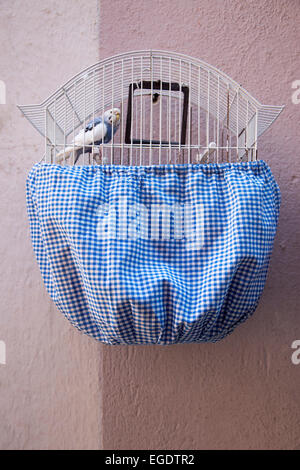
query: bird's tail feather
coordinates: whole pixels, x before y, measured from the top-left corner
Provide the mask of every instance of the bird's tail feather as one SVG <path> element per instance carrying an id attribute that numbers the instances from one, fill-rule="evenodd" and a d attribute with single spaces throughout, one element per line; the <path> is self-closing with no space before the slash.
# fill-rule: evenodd
<path id="1" fill-rule="evenodd" d="M 74 146 L 69 146 L 67 147 L 59 152 L 60 153 L 56 154 L 56 159 L 57 163 L 59 163 L 63 161 L 65 159 L 69 158 L 72 154 L 74 150 Z"/>

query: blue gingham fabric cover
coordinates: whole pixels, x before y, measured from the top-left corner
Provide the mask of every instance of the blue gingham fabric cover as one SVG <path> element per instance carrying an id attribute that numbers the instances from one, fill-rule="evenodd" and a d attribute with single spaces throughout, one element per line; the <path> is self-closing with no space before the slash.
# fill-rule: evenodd
<path id="1" fill-rule="evenodd" d="M 47 290 L 59 309 L 74 326 L 100 341 L 110 344 L 168 344 L 190 342 L 216 342 L 232 332 L 236 326 L 248 318 L 256 308 L 264 286 L 278 218 L 280 202 L 279 188 L 267 164 L 263 161 L 201 165 L 194 164 L 160 165 L 147 167 L 103 166 L 66 166 L 47 164 L 36 164 L 30 172 L 27 181 L 27 202 L 33 246 Z M 150 207 L 180 208 L 188 207 L 189 218 L 176 218 L 171 208 L 165 219 L 160 212 L 153 230 L 148 231 Z M 127 225 L 120 226 L 116 227 L 125 213 Z M 146 214 L 141 229 L 141 212 Z M 123 212 L 117 210 L 123 202 Z M 174 224 L 183 219 L 182 226 Z M 194 207 L 200 208 L 197 216 Z"/>

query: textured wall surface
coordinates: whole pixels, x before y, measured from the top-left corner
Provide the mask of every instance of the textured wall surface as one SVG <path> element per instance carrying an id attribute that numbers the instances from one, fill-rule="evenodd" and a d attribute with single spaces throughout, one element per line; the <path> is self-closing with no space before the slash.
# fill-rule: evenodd
<path id="1" fill-rule="evenodd" d="M 239 328 L 229 337 L 218 344 L 182 345 L 163 347 L 115 347 L 103 346 L 103 442 L 106 449 L 119 448 L 142 449 L 269 448 L 300 448 L 300 409 L 299 405 L 300 367 L 291 363 L 291 342 L 300 338 L 300 324 L 299 285 L 300 274 L 299 251 L 299 197 L 300 141 L 299 128 L 300 106 L 292 103 L 292 82 L 300 77 L 300 16 L 298 0 L 250 0 L 246 2 L 235 0 L 171 0 L 147 1 L 101 0 L 100 53 L 101 58 L 124 51 L 147 48 L 173 50 L 198 57 L 216 66 L 239 82 L 256 97 L 267 104 L 286 104 L 286 110 L 260 141 L 260 157 L 269 163 L 282 191 L 282 203 L 279 229 L 266 287 L 258 309 L 254 316 Z"/>
<path id="2" fill-rule="evenodd" d="M 32 164 L 41 159 L 44 149 L 43 140 L 16 108 L 16 104 L 39 103 L 75 73 L 98 59 L 99 35 L 99 8 L 97 0 L 90 0 L 87 9 L 85 0 L 47 0 L 1 0 L 0 25 L 1 63 L 0 79 L 5 82 L 7 90 L 7 105 L 0 105 L 0 185 L 1 189 L 0 208 L 0 251 L 1 267 L 0 340 L 5 341 L 7 350 L 7 365 L 0 365 L 0 449 L 46 449 L 99 448 L 101 439 L 100 412 L 100 349 L 97 343 L 75 330 L 56 310 L 44 288 L 31 245 L 25 202 L 25 178 Z"/>

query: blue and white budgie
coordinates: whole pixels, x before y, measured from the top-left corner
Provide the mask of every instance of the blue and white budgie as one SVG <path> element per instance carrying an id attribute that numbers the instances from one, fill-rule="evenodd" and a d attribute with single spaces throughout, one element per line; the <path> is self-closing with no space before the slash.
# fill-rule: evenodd
<path id="1" fill-rule="evenodd" d="M 112 140 L 112 135 L 115 134 L 119 127 L 120 123 L 120 108 L 113 108 L 104 112 L 102 122 L 102 116 L 96 118 L 87 124 L 87 126 L 78 133 L 70 144 L 56 155 L 56 160 L 58 164 L 72 155 L 75 147 L 75 156 L 74 163 L 76 163 L 79 157 L 83 152 L 83 147 L 93 145 L 98 146 L 103 143 L 108 143 Z M 84 150 L 88 153 L 91 153 L 92 149 L 88 147 Z"/>

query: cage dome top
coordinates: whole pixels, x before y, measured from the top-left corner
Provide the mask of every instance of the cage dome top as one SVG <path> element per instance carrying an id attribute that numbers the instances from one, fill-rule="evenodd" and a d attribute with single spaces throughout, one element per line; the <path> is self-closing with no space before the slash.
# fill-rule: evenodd
<path id="1" fill-rule="evenodd" d="M 156 93 L 168 99 L 167 116 L 167 131 L 166 145 L 171 145 L 171 140 L 189 147 L 207 148 L 211 140 L 215 141 L 217 147 L 223 146 L 248 149 L 257 145 L 257 138 L 269 127 L 282 111 L 283 106 L 263 105 L 249 93 L 238 83 L 216 68 L 200 60 L 179 53 L 156 50 L 146 50 L 123 53 L 100 61 L 74 76 L 55 92 L 41 103 L 34 105 L 20 105 L 19 109 L 46 140 L 46 144 L 56 151 L 60 145 L 66 145 L 68 138 L 74 136 L 74 130 L 81 128 L 91 119 L 108 108 L 120 107 L 124 117 L 127 111 L 127 127 L 121 126 L 120 144 L 132 144 L 128 126 L 142 129 L 143 117 L 135 124 L 132 106 L 130 106 L 131 114 L 128 118 L 130 99 Z M 151 146 L 154 132 L 152 106 L 152 100 L 147 119 L 151 121 L 147 143 Z M 225 129 L 236 138 L 230 142 L 228 135 L 222 145 L 220 130 Z M 204 125 L 206 135 L 202 144 L 200 127 Z M 146 140 L 140 134 L 135 143 L 145 144 Z M 177 112 L 171 101 L 179 103 Z M 205 113 L 205 120 L 200 114 Z M 158 132 L 162 143 L 161 132 Z"/>

